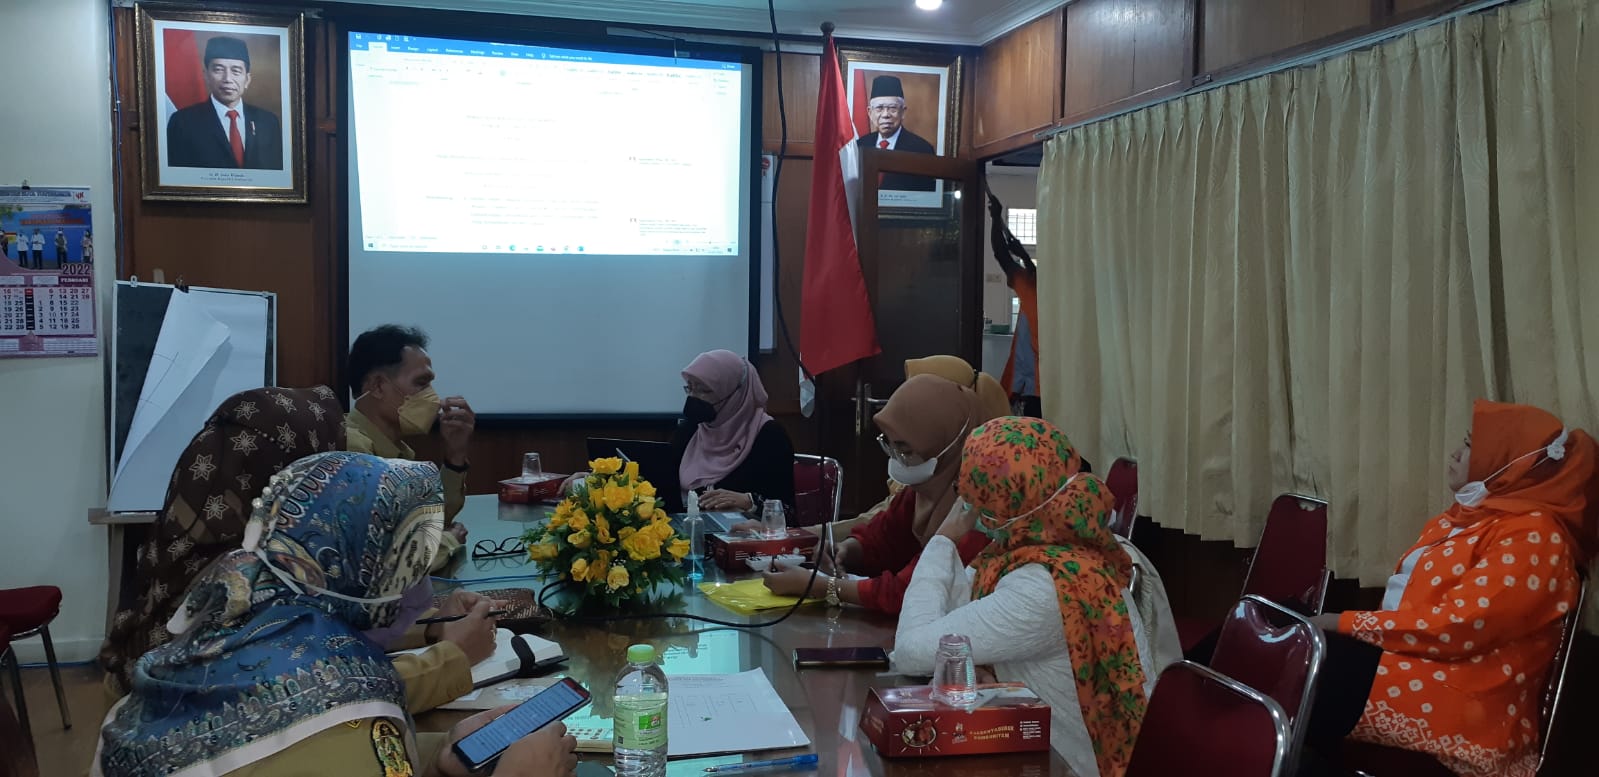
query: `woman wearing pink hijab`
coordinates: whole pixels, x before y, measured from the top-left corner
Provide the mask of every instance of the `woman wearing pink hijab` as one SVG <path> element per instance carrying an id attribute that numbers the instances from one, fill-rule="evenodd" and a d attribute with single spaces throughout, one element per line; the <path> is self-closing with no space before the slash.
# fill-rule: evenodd
<path id="1" fill-rule="evenodd" d="M 765 500 L 780 500 L 790 511 L 794 503 L 794 446 L 782 427 L 764 410 L 768 397 L 756 370 L 744 359 L 731 351 L 717 350 L 699 355 L 682 372 L 686 397 L 682 420 L 672 441 L 678 464 L 675 483 L 658 484 L 670 512 L 681 512 L 687 491 L 699 492 L 701 509 L 715 511 L 758 512 Z"/>

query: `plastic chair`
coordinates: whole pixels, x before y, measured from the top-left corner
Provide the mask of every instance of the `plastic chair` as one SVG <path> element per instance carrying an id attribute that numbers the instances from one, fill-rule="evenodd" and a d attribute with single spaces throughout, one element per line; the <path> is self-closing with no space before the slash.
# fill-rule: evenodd
<path id="1" fill-rule="evenodd" d="M 790 526 L 811 526 L 837 521 L 840 513 L 843 484 L 843 474 L 839 462 L 833 458 L 806 454 L 796 454 L 794 469 L 795 493 L 795 514 Z"/>
<path id="2" fill-rule="evenodd" d="M 1136 461 L 1123 457 L 1115 460 L 1106 476 L 1106 484 L 1116 499 L 1116 507 L 1111 528 L 1113 533 L 1131 540 L 1137 521 L 1138 486 Z"/>
<path id="3" fill-rule="evenodd" d="M 24 588 L 0 590 L 0 621 L 10 632 L 12 641 L 38 635 L 42 640 L 64 728 L 71 729 L 71 722 L 57 659 L 49 632 L 48 625 L 59 612 L 62 596 L 61 590 L 53 586 L 35 586 Z M 19 696 L 18 714 L 26 727 L 28 718 Z"/>
<path id="4" fill-rule="evenodd" d="M 1210 664 L 1211 668 L 1269 696 L 1287 712 L 1291 735 L 1287 765 L 1290 774 L 1296 769 L 1307 729 L 1306 722 L 1313 706 L 1319 675 L 1327 651 L 1325 634 L 1302 615 L 1258 596 L 1249 595 L 1237 603 L 1222 624 Z"/>
<path id="5" fill-rule="evenodd" d="M 1228 676 L 1192 662 L 1182 661 L 1167 668 L 1160 676 L 1149 703 L 1125 777 L 1170 777 L 1174 775 L 1227 775 L 1231 777 L 1278 777 L 1285 774 L 1290 738 L 1286 713 L 1276 701 Z"/>

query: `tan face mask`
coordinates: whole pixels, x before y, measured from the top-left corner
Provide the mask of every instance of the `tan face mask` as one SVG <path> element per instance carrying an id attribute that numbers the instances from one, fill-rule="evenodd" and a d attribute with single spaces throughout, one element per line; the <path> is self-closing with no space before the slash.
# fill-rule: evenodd
<path id="1" fill-rule="evenodd" d="M 398 412 L 400 433 L 407 437 L 424 435 L 428 433 L 437 419 L 441 404 L 441 400 L 435 389 L 430 386 L 405 398 Z"/>

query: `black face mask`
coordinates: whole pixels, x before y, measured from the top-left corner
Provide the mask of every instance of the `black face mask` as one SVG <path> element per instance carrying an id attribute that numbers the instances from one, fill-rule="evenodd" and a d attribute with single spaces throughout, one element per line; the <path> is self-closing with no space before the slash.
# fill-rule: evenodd
<path id="1" fill-rule="evenodd" d="M 698 425 L 714 421 L 717 416 L 717 409 L 711 403 L 693 396 L 689 396 L 685 400 L 683 412 L 683 417 L 691 424 Z"/>

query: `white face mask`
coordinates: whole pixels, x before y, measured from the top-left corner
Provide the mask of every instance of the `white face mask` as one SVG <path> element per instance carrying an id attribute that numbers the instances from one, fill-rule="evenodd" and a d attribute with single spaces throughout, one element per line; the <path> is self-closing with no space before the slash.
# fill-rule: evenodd
<path id="1" fill-rule="evenodd" d="M 1013 524 L 1038 512 L 1066 491 L 1072 482 L 1077 479 L 1080 473 L 1073 475 L 1052 494 L 1038 505 L 1025 513 L 1004 520 L 996 526 L 987 526 L 981 519 L 977 521 L 976 528 L 982 533 L 992 539 L 1007 530 Z"/>
<path id="2" fill-rule="evenodd" d="M 1517 457 L 1484 479 L 1468 483 L 1455 493 L 1455 499 L 1458 504 L 1469 509 L 1478 508 L 1490 494 L 1486 484 L 1521 460 L 1533 456 L 1544 454 L 1548 459 L 1558 461 L 1563 459 L 1566 453 L 1565 444 L 1569 438 L 1569 431 L 1563 428 L 1558 437 L 1545 448 L 1536 450 Z"/>
<path id="3" fill-rule="evenodd" d="M 906 465 L 896 456 L 890 454 L 888 464 L 888 475 L 895 481 L 907 486 L 914 486 L 928 482 L 936 472 L 940 458 L 965 439 L 967 429 L 971 423 L 969 418 L 963 425 L 961 432 L 937 455 L 929 458 L 916 465 Z"/>

